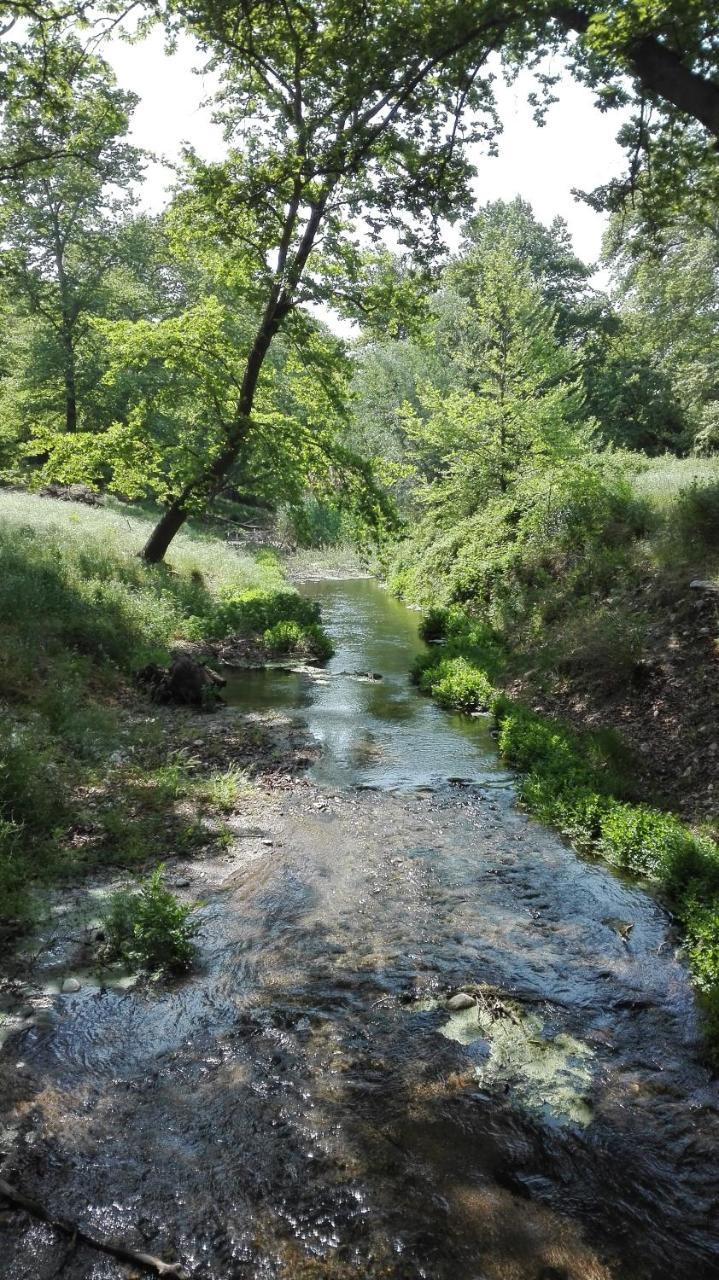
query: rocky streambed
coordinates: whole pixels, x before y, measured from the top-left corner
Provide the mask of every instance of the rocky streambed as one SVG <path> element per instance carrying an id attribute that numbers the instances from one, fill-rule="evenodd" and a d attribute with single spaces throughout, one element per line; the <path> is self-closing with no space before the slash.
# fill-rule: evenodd
<path id="1" fill-rule="evenodd" d="M 202 901 L 199 965 L 187 979 L 162 984 L 94 979 L 61 948 L 37 955 L 34 980 L 42 986 L 42 1017 L 25 1013 L 5 1040 L 0 1061 L 3 1087 L 2 1176 L 95 1238 L 121 1240 L 202 1280 L 320 1277 L 365 1280 L 708 1280 L 719 1273 L 719 1088 L 704 1064 L 693 998 L 670 922 L 651 896 L 574 852 L 518 810 L 484 723 L 450 718 L 412 691 L 405 674 L 416 640 L 416 619 L 368 582 L 308 586 L 322 601 L 338 650 L 327 674 L 260 672 L 238 684 L 231 707 L 210 718 L 215 750 L 234 714 L 273 717 L 280 736 L 309 734 L 323 748 L 306 775 L 267 775 L 231 816 L 232 843 L 208 856 L 169 867 L 179 894 Z M 0 1272 L 13 1280 L 53 1276 L 115 1280 L 138 1269 L 8 1207 Z M 352 679 L 356 671 L 382 673 L 382 681 Z"/>

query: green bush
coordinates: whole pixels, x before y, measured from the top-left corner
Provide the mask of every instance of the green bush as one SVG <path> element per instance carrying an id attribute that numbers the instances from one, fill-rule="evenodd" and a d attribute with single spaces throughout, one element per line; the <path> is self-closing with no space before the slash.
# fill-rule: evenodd
<path id="1" fill-rule="evenodd" d="M 136 891 L 122 890 L 112 896 L 104 921 L 110 954 L 153 971 L 179 972 L 190 968 L 195 955 L 194 939 L 199 929 L 199 922 L 190 919 L 193 908 L 180 902 L 163 884 L 163 866 L 159 865 L 139 886 Z"/>
<path id="2" fill-rule="evenodd" d="M 320 610 L 317 604 L 290 590 L 268 590 L 254 589 L 246 590 L 226 589 L 221 593 L 220 600 L 203 621 L 204 633 L 208 638 L 218 638 L 233 634 L 259 636 L 279 622 L 293 622 L 303 626 L 320 623 Z"/>
<path id="3" fill-rule="evenodd" d="M 701 992 L 711 999 L 713 1010 L 719 1013 L 719 898 L 708 904 L 692 896 L 685 904 L 683 914 L 687 930 L 689 955 L 697 984 Z"/>
<path id="4" fill-rule="evenodd" d="M 419 637 L 428 643 L 446 638 L 449 611 L 442 607 L 433 607 L 427 611 L 420 622 L 419 631 Z"/>
<path id="5" fill-rule="evenodd" d="M 270 654 L 287 654 L 295 652 L 300 648 L 304 633 L 302 626 L 298 622 L 281 621 L 266 629 L 263 634 L 264 645 Z"/>
<path id="6" fill-rule="evenodd" d="M 459 657 L 447 657 L 428 667 L 420 673 L 418 680 L 420 689 L 434 697 L 443 707 L 468 713 L 477 710 L 486 710 L 490 708 L 494 694 L 494 690 L 486 675 L 465 658 Z"/>
<path id="7" fill-rule="evenodd" d="M 329 658 L 334 651 L 328 636 L 318 624 L 314 623 L 303 625 L 297 622 L 280 621 L 263 632 L 263 642 L 268 653 L 277 655 L 290 654 L 312 657 L 323 660 Z"/>
<path id="8" fill-rule="evenodd" d="M 672 522 L 676 527 L 683 546 L 691 553 L 715 552 L 719 550 L 719 483 L 701 483 L 697 480 L 679 493 Z"/>

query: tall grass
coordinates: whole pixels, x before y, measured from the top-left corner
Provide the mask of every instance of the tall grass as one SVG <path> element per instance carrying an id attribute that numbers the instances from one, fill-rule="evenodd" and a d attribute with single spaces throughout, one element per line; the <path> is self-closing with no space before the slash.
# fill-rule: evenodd
<path id="1" fill-rule="evenodd" d="M 167 787 L 166 745 L 153 739 L 152 724 L 130 727 L 123 707 L 128 701 L 129 676 L 148 661 L 166 662 L 173 643 L 184 638 L 220 637 L 231 632 L 254 635 L 288 619 L 295 621 L 298 643 L 325 642 L 313 607 L 288 588 L 276 557 L 267 551 L 254 555 L 229 548 L 216 536 L 188 527 L 173 543 L 165 565 L 148 566 L 138 556 L 153 517 L 118 504 L 98 509 L 0 490 L 0 918 L 22 912 L 27 906 L 27 887 L 35 879 L 72 870 L 102 857 L 127 865 L 141 863 L 154 845 L 188 846 L 201 837 L 200 824 L 184 819 Z"/>
<path id="2" fill-rule="evenodd" d="M 648 502 L 656 511 L 667 513 L 676 502 L 680 492 L 695 484 L 699 486 L 719 486 L 719 458 L 679 458 L 669 454 L 662 457 L 647 460 L 637 471 L 632 484 L 637 494 Z"/>

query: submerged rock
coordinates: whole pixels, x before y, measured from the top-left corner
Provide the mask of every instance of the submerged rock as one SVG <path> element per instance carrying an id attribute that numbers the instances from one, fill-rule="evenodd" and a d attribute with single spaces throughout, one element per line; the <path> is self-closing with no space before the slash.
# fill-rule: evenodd
<path id="1" fill-rule="evenodd" d="M 64 980 L 62 984 L 61 990 L 63 994 L 78 993 L 81 988 L 81 983 L 77 978 L 69 977 Z"/>
<path id="2" fill-rule="evenodd" d="M 447 1000 L 447 1008 L 452 1011 L 459 1011 L 471 1008 L 475 1006 L 476 1002 L 472 996 L 465 992 L 459 992 Z"/>

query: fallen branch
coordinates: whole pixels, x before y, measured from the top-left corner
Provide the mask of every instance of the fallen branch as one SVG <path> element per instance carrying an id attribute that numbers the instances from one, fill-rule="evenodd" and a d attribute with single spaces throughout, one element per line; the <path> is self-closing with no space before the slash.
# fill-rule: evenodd
<path id="1" fill-rule="evenodd" d="M 179 1263 L 167 1263 L 152 1255 L 137 1251 L 122 1243 L 90 1235 L 76 1225 L 62 1218 L 54 1218 L 44 1206 L 28 1197 L 0 1178 L 0 1196 L 31 1215 L 63 1233 L 72 1237 L 73 1241 L 80 1242 L 123 1261 L 139 1266 L 169 1280 L 186 1280 L 186 1274 Z"/>

